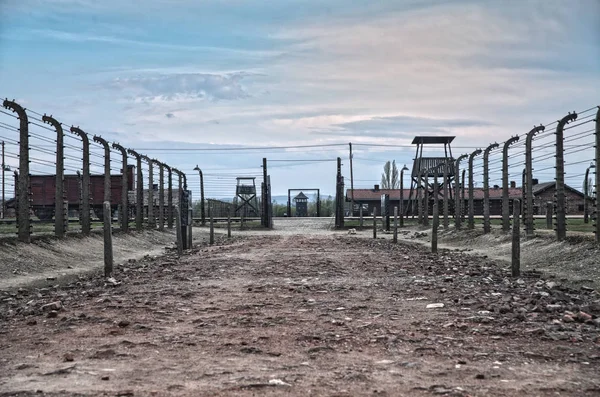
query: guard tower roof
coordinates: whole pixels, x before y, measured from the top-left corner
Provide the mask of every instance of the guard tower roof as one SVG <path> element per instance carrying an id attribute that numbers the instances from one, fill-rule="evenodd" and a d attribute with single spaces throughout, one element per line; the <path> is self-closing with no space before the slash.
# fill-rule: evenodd
<path id="1" fill-rule="evenodd" d="M 455 137 L 453 136 L 417 136 L 413 139 L 412 144 L 449 144 L 453 141 Z"/>
<path id="2" fill-rule="evenodd" d="M 295 198 L 294 196 L 294 200 L 303 199 L 308 199 L 308 197 L 302 192 L 300 192 Z"/>

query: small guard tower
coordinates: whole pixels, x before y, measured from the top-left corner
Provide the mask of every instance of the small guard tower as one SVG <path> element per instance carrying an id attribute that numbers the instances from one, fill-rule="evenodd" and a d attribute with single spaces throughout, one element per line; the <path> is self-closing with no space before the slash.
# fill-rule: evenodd
<path id="1" fill-rule="evenodd" d="M 454 161 L 451 149 L 451 143 L 455 137 L 453 136 L 416 136 L 412 142 L 412 144 L 417 146 L 411 176 L 411 184 L 409 196 L 409 204 L 405 209 L 405 214 L 409 214 L 415 215 L 417 211 L 417 202 L 419 194 L 423 198 L 423 192 L 418 192 L 418 187 L 420 186 L 429 190 L 429 196 L 431 201 L 438 198 L 433 198 L 433 182 L 428 182 L 435 177 L 435 168 L 438 167 L 438 190 L 441 194 L 444 184 L 449 191 L 450 199 L 452 196 L 452 184 L 454 180 L 454 167 L 448 167 L 446 180 L 443 179 L 443 164 Z M 433 157 L 423 156 L 423 149 L 425 145 L 444 145 L 444 157 Z M 429 214 L 429 203 L 427 203 L 425 209 Z"/>
<path id="2" fill-rule="evenodd" d="M 247 217 L 260 215 L 258 209 L 256 193 L 255 177 L 237 177 L 236 195 L 240 199 L 240 203 L 235 210 L 236 215 Z"/>
<path id="3" fill-rule="evenodd" d="M 307 217 L 308 215 L 308 197 L 302 192 L 301 192 L 292 200 L 294 200 L 296 208 L 296 217 Z"/>

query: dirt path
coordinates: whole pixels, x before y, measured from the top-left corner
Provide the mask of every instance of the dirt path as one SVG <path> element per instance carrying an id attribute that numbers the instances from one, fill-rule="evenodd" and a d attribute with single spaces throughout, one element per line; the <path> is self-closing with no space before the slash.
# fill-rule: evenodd
<path id="1" fill-rule="evenodd" d="M 422 248 L 337 234 L 297 235 L 282 233 L 219 241 L 219 246 L 204 247 L 180 259 L 170 256 L 133 262 L 121 267 L 117 276 L 122 283 L 119 287 L 105 286 L 101 278 L 91 277 L 57 288 L 25 289 L 0 295 L 0 395 L 83 395 L 98 396 L 305 395 L 510 396 L 575 396 L 600 395 L 600 339 L 600 298 L 595 290 L 573 290 L 542 279 L 534 272 L 519 280 L 508 279 L 506 272 L 488 260 L 456 252 L 433 256 Z M 426 308 L 433 303 L 444 304 L 439 308 Z"/>

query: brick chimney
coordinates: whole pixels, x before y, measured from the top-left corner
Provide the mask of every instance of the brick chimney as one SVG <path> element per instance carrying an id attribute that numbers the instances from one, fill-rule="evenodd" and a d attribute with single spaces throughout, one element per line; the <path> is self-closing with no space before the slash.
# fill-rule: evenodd
<path id="1" fill-rule="evenodd" d="M 514 181 L 510 181 L 510 188 L 514 188 L 512 189 L 516 188 L 516 182 Z"/>
<path id="2" fill-rule="evenodd" d="M 379 186 L 380 185 L 376 184 L 374 186 L 374 191 L 376 191 L 376 192 L 380 190 L 379 187 Z"/>

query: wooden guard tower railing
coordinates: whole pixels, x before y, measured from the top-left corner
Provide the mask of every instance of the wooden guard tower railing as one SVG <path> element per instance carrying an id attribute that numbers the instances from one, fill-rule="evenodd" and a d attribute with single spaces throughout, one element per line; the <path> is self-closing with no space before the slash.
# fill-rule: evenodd
<path id="1" fill-rule="evenodd" d="M 416 153 L 411 174 L 411 184 L 409 196 L 409 204 L 404 210 L 406 216 L 410 210 L 414 217 L 416 206 L 418 202 L 419 214 L 420 217 L 427 216 L 429 204 L 421 202 L 424 196 L 422 189 L 427 189 L 431 194 L 427 196 L 433 197 L 433 184 L 429 184 L 429 179 L 434 177 L 434 171 L 438 166 L 438 172 L 445 168 L 445 177 L 438 186 L 442 190 L 451 194 L 451 184 L 455 177 L 454 167 L 442 167 L 441 164 L 452 164 L 453 158 L 450 144 L 454 140 L 455 136 L 416 136 L 411 143 L 416 146 Z M 425 145 L 443 145 L 444 151 L 444 156 L 428 157 L 423 157 L 423 149 Z M 425 211 L 425 214 L 420 213 Z"/>

